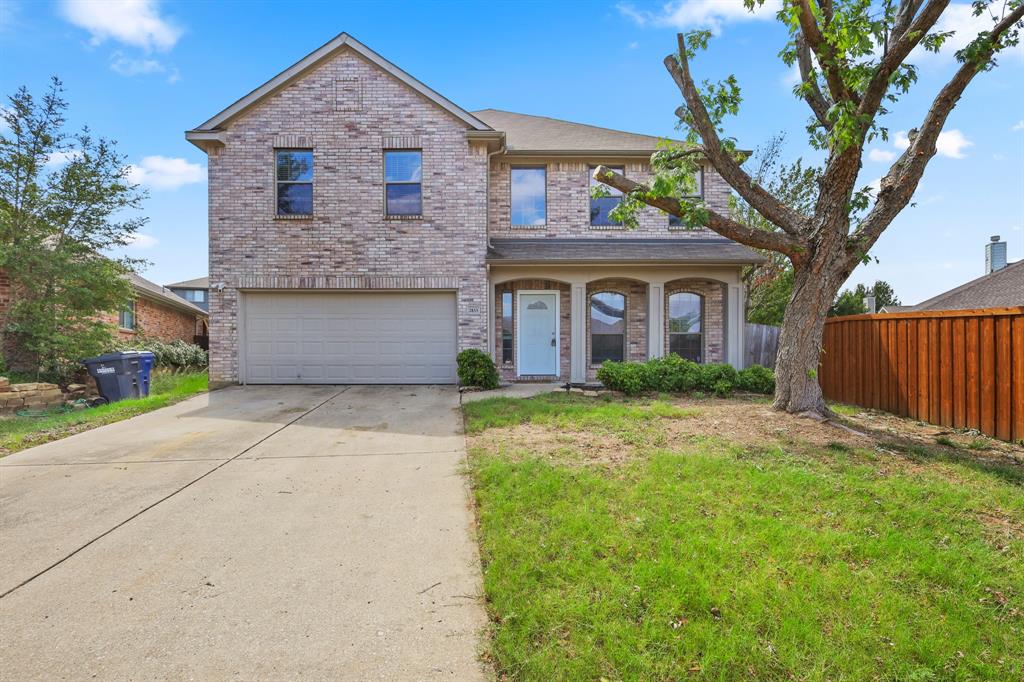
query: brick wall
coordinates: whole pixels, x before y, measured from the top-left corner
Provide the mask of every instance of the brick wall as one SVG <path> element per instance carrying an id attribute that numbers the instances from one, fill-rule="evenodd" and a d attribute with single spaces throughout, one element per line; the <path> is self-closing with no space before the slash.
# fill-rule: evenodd
<path id="1" fill-rule="evenodd" d="M 634 229 L 618 226 L 590 226 L 590 196 L 589 181 L 593 162 L 574 160 L 541 160 L 537 163 L 512 161 L 508 157 L 493 158 L 490 170 L 490 231 L 492 236 L 532 238 L 545 237 L 572 238 L 701 238 L 720 237 L 716 233 L 705 229 L 691 230 L 668 226 L 668 215 L 654 208 L 646 207 L 639 213 L 639 226 Z M 516 165 L 546 168 L 546 226 L 511 226 L 511 168 Z M 704 179 L 704 194 L 709 206 L 721 212 L 727 212 L 730 188 L 714 170 L 707 170 Z M 646 182 L 650 176 L 649 164 L 645 162 L 624 163 L 626 177 L 639 182 Z M 608 165 L 624 165 L 610 161 Z"/>
<path id="2" fill-rule="evenodd" d="M 459 348 L 486 348 L 486 148 L 467 140 L 466 124 L 347 49 L 226 125 L 226 145 L 209 155 L 210 282 L 224 282 L 224 290 L 210 289 L 211 380 L 234 381 L 239 377 L 237 362 L 239 289 L 268 284 L 280 289 L 332 289 L 343 283 L 350 288 L 382 287 L 382 283 L 408 278 L 423 283 L 442 276 L 458 291 Z M 274 147 L 312 147 L 314 158 L 314 216 L 306 220 L 275 218 Z M 421 148 L 423 156 L 423 219 L 389 219 L 384 216 L 383 150 L 387 148 Z"/>
<path id="3" fill-rule="evenodd" d="M 197 329 L 200 325 L 200 319 L 198 315 L 145 298 L 140 297 L 135 300 L 136 329 L 132 330 L 118 328 L 117 334 L 122 338 L 132 338 L 141 333 L 148 337 L 166 341 L 182 340 L 192 344 Z M 116 326 L 119 324 L 119 315 L 115 313 L 107 313 L 102 316 L 103 320 Z"/>
<path id="4" fill-rule="evenodd" d="M 665 306 L 663 318 L 666 322 L 664 346 L 666 355 L 669 351 L 668 324 L 670 295 L 683 292 L 695 293 L 703 297 L 702 322 L 701 321 L 702 334 L 703 358 L 705 363 L 718 363 L 725 362 L 724 348 L 726 285 L 716 281 L 699 279 L 681 279 L 669 282 L 664 286 Z"/>

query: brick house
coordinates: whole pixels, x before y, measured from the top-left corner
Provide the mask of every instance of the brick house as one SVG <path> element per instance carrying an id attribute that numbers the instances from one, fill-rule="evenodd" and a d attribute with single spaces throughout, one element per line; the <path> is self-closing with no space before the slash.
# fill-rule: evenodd
<path id="1" fill-rule="evenodd" d="M 590 198 L 591 168 L 602 163 L 644 181 L 658 138 L 541 117 L 494 110 L 467 112 L 346 34 L 342 34 L 185 135 L 208 155 L 209 179 L 211 381 L 257 383 L 454 383 L 456 352 L 477 347 L 491 353 L 506 380 L 588 381 L 606 359 L 643 360 L 673 351 L 700 362 L 742 363 L 744 293 L 740 269 L 761 259 L 749 249 L 707 230 L 685 230 L 655 209 L 644 209 L 636 230 L 615 223 L 607 216 L 617 198 Z M 730 188 L 708 167 L 699 189 L 712 207 L 726 212 Z"/>

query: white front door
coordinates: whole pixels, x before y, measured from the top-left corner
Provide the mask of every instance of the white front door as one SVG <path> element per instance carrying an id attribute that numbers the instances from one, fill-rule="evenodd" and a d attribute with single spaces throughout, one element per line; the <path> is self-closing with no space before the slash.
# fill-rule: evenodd
<path id="1" fill-rule="evenodd" d="M 521 376 L 526 375 L 559 375 L 558 292 L 540 292 L 520 291 L 518 303 L 518 363 L 517 374 Z"/>

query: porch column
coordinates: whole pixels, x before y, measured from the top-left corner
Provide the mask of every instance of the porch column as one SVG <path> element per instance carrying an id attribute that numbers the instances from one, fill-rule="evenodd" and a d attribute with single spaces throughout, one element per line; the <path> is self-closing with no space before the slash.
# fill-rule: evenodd
<path id="1" fill-rule="evenodd" d="M 572 281 L 570 287 L 570 383 L 584 383 L 586 379 L 586 350 L 585 340 L 586 318 L 586 290 L 587 286 L 585 281 Z"/>
<path id="2" fill-rule="evenodd" d="M 648 284 L 648 297 L 647 334 L 648 358 L 656 358 L 665 356 L 664 341 L 664 282 L 651 280 Z"/>

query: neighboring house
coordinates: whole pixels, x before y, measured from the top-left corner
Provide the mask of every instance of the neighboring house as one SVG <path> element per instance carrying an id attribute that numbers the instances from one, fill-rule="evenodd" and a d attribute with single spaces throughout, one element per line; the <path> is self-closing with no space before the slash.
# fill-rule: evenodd
<path id="1" fill-rule="evenodd" d="M 205 311 L 209 310 L 208 298 L 209 288 L 209 277 L 202 277 L 194 279 L 167 285 L 166 288 L 170 289 L 172 292 L 197 306 Z"/>
<path id="2" fill-rule="evenodd" d="M 127 309 L 118 313 L 108 313 L 103 316 L 106 320 L 118 326 L 118 334 L 123 338 L 131 338 L 142 332 L 146 337 L 167 341 L 181 340 L 194 343 L 197 337 L 206 337 L 208 322 L 208 313 L 195 305 L 183 300 L 168 289 L 134 274 L 129 274 L 128 277 L 134 287 L 136 298 Z"/>
<path id="3" fill-rule="evenodd" d="M 454 383 L 456 351 L 470 347 L 489 350 L 506 380 L 591 381 L 603 360 L 643 360 L 673 351 L 700 362 L 742 363 L 744 292 L 741 267 L 762 260 L 753 251 L 707 230 L 684 230 L 656 209 L 643 209 L 637 230 L 613 223 L 608 215 L 618 198 L 590 198 L 591 168 L 606 163 L 643 182 L 659 138 L 540 117 L 494 110 L 466 111 L 344 33 L 185 135 L 208 154 L 210 237 L 211 380 L 256 383 Z M 701 181 L 704 199 L 720 212 L 728 211 L 729 186 L 708 166 Z"/>

